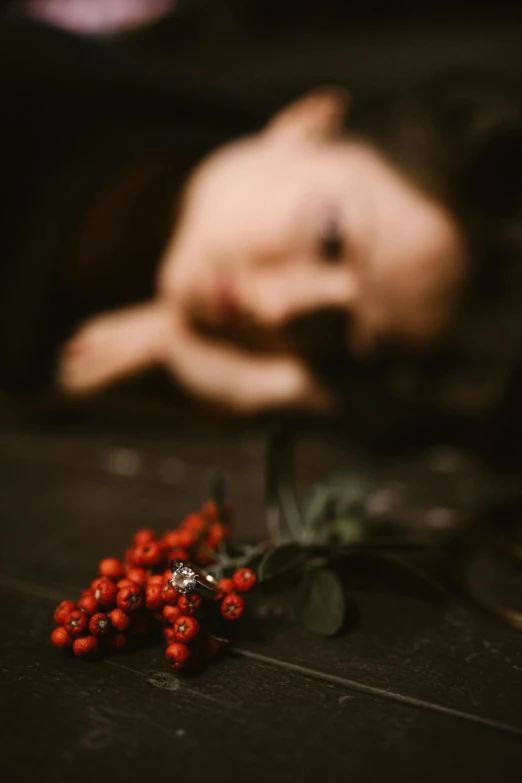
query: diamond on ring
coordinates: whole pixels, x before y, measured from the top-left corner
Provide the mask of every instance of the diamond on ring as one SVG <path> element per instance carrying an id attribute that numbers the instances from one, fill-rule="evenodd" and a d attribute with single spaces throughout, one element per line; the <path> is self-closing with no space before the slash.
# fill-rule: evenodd
<path id="1" fill-rule="evenodd" d="M 173 571 L 172 579 L 170 581 L 174 589 L 178 592 L 184 594 L 189 593 L 195 590 L 197 583 L 195 571 L 186 566 L 180 566 Z"/>

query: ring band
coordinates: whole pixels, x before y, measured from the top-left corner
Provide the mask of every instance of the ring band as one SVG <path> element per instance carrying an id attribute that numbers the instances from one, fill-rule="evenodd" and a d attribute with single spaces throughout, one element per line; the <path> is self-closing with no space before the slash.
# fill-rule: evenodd
<path id="1" fill-rule="evenodd" d="M 218 583 L 216 579 L 202 570 L 192 565 L 173 560 L 171 564 L 172 576 L 170 582 L 173 588 L 181 594 L 186 595 L 194 591 L 199 592 L 205 597 L 210 597 L 215 600 L 220 592 Z"/>

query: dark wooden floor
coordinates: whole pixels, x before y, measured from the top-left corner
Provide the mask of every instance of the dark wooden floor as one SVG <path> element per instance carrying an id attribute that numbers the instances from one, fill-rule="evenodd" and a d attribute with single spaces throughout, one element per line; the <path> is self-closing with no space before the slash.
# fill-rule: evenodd
<path id="1" fill-rule="evenodd" d="M 464 781 L 505 783 L 522 781 L 522 636 L 452 598 L 440 598 L 395 570 L 366 564 L 353 569 L 349 582 L 354 608 L 350 630 L 340 639 L 314 639 L 284 616 L 261 623 L 259 636 L 238 642 L 236 652 L 196 677 L 180 680 L 164 665 L 162 645 L 114 656 L 111 660 L 88 664 L 63 655 L 48 644 L 53 606 L 62 598 L 74 596 L 91 578 L 99 557 L 120 552 L 134 528 L 147 525 L 165 529 L 198 504 L 209 468 L 219 464 L 228 470 L 237 511 L 237 536 L 254 540 L 263 534 L 262 489 L 262 440 L 260 435 L 163 438 L 16 431 L 0 435 L 0 502 L 3 611 L 1 659 L 2 706 L 1 779 L 22 782 L 43 774 L 74 782 L 132 780 L 166 776 L 186 782 L 237 778 L 310 781 L 328 773 L 346 781 Z M 323 456 L 314 468 L 319 476 L 327 463 Z"/>

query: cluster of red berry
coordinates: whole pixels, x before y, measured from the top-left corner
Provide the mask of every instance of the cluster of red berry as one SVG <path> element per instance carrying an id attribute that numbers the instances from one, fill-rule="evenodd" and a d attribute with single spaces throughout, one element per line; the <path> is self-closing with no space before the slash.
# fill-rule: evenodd
<path id="1" fill-rule="evenodd" d="M 240 618 L 244 610 L 244 600 L 237 592 L 247 592 L 255 585 L 257 580 L 254 572 L 248 568 L 237 569 L 231 579 L 222 579 L 217 583 L 221 593 L 216 595 L 216 599 L 203 599 L 196 591 L 180 596 L 168 581 L 163 587 L 158 583 L 150 585 L 146 591 L 147 606 L 159 604 L 157 587 L 162 593 L 162 607 L 156 610 L 155 617 L 164 622 L 163 636 L 167 645 L 166 659 L 173 669 L 177 669 L 196 664 L 203 658 L 207 659 L 215 657 L 218 653 L 224 640 L 207 630 L 214 619 L 209 615 L 215 607 L 219 606 L 221 616 L 226 620 L 233 621 Z"/>
<path id="2" fill-rule="evenodd" d="M 172 668 L 179 669 L 213 657 L 218 653 L 224 640 L 218 633 L 221 619 L 238 620 L 244 612 L 244 601 L 240 594 L 250 591 L 258 581 L 251 568 L 240 568 L 229 578 L 220 579 L 214 598 L 204 598 L 195 591 L 184 594 L 179 593 L 172 584 L 173 572 L 167 565 L 173 561 L 206 566 L 216 563 L 217 553 L 229 535 L 229 525 L 221 520 L 225 515 L 222 509 L 219 514 L 214 503 L 208 501 L 200 512 L 190 515 L 175 529 L 158 538 L 152 529 L 141 529 L 134 534 L 132 545 L 125 553 L 122 561 L 110 556 L 99 563 L 99 575 L 83 593 L 77 602 L 62 601 L 55 611 L 54 620 L 57 626 L 51 634 L 51 641 L 57 647 L 71 649 L 77 656 L 92 656 L 99 652 L 125 647 L 130 636 L 162 631 L 167 646 L 166 657 Z"/>

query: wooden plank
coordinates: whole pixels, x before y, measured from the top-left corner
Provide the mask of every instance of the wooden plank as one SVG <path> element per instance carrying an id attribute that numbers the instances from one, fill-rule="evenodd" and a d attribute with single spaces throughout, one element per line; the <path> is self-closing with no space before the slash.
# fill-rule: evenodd
<path id="1" fill-rule="evenodd" d="M 198 504 L 208 465 L 219 464 L 229 470 L 232 480 L 232 493 L 238 507 L 238 535 L 258 538 L 262 529 L 262 450 L 259 437 L 229 438 L 214 436 L 168 440 L 98 436 L 4 434 L 0 458 L 0 471 L 4 478 L 0 504 L 4 540 L 2 572 L 8 577 L 59 588 L 62 597 L 71 596 L 94 577 L 96 562 L 106 554 L 119 554 L 133 530 L 144 524 L 165 527 Z M 522 659 L 519 634 L 501 626 L 454 600 L 440 600 L 425 590 L 419 582 L 394 569 L 366 562 L 352 566 L 345 579 L 352 602 L 351 626 L 344 636 L 331 640 L 316 639 L 293 625 L 291 614 L 273 624 L 258 622 L 255 637 L 244 642 L 246 650 L 378 688 L 501 723 L 522 727 Z"/>
<path id="2" fill-rule="evenodd" d="M 325 774 L 359 782 L 387 780 L 410 783 L 473 779 L 477 783 L 515 783 L 522 773 L 521 738 L 460 720 L 380 699 L 274 667 L 232 657 L 219 661 L 200 676 L 180 680 L 164 666 L 161 649 L 156 647 L 118 655 L 105 662 L 85 663 L 51 647 L 47 639 L 53 598 L 4 589 L 0 681 L 2 685 L 2 770 L 6 780 L 28 781 L 46 770 L 61 778 L 77 781 L 154 779 L 156 775 L 171 775 L 188 783 L 204 780 L 229 781 L 234 775 L 253 779 L 312 781 Z"/>
<path id="3" fill-rule="evenodd" d="M 258 619 L 251 637 L 241 645 L 247 650 L 262 655 L 276 655 L 279 660 L 308 667 L 382 690 L 425 701 L 433 704 L 522 728 L 522 653 L 519 633 L 496 623 L 454 600 L 433 604 L 414 591 L 408 595 L 397 592 L 397 582 L 381 580 L 376 576 L 372 587 L 366 591 L 360 587 L 348 588 L 352 604 L 351 625 L 343 635 L 333 639 L 316 638 L 290 621 L 293 613 L 283 605 L 287 619 Z"/>
<path id="4" fill-rule="evenodd" d="M 229 439 L 224 437 L 161 439 L 131 437 L 123 435 L 79 436 L 25 433 L 4 433 L 0 438 L 0 518 L 3 529 L 3 539 L 1 572 L 45 583 L 83 584 L 91 580 L 99 558 L 111 554 L 120 555 L 136 528 L 151 525 L 160 530 L 175 527 L 184 515 L 198 507 L 204 498 L 205 486 L 210 470 L 218 465 L 229 473 L 231 494 L 236 505 L 236 537 L 258 540 L 265 534 L 262 502 L 263 476 L 260 470 L 262 446 L 260 438 Z"/>

